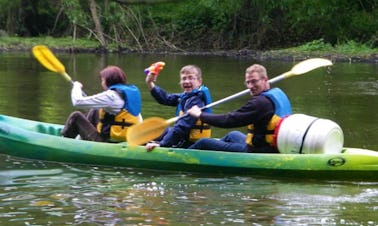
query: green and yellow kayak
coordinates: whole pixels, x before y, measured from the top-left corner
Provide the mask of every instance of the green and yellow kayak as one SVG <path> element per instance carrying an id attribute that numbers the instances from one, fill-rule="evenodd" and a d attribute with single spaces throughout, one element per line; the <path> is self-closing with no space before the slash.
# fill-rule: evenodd
<path id="1" fill-rule="evenodd" d="M 378 152 L 364 149 L 344 147 L 341 153 L 327 154 L 270 154 L 238 153 L 170 148 L 156 148 L 151 152 L 147 152 L 144 146 L 128 146 L 128 142 L 116 143 L 103 143 L 65 138 L 60 136 L 63 125 L 42 122 L 8 116 L 0 114 L 0 153 L 18 157 L 40 160 L 80 164 L 101 165 L 141 168 L 145 169 L 179 171 L 218 174 L 233 174 L 257 176 L 292 177 L 339 179 L 374 180 L 378 180 Z"/>

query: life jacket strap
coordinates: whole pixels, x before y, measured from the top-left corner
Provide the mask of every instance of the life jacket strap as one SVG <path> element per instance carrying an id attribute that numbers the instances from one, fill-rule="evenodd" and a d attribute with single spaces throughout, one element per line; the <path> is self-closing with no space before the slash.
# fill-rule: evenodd
<path id="1" fill-rule="evenodd" d="M 124 120 L 121 122 L 116 121 L 111 123 L 111 125 L 122 126 L 122 128 L 127 127 L 129 127 L 133 125 L 133 123 L 131 123 L 125 122 Z"/>

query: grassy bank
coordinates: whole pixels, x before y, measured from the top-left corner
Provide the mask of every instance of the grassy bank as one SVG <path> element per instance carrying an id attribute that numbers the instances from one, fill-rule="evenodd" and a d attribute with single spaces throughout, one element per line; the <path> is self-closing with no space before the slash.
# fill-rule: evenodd
<path id="1" fill-rule="evenodd" d="M 367 45 L 351 41 L 347 43 L 334 46 L 323 42 L 323 40 L 316 40 L 305 44 L 290 48 L 264 51 L 248 50 L 220 50 L 197 52 L 188 52 L 167 49 L 163 51 L 161 50 L 154 50 L 142 51 L 146 53 L 182 54 L 191 55 L 221 55 L 233 57 L 248 57 L 260 59 L 287 60 L 297 60 L 312 57 L 326 57 L 336 61 L 361 62 L 378 63 L 378 48 L 371 48 Z M 70 37 L 62 38 L 45 37 L 31 38 L 9 37 L 0 37 L 0 52 L 13 51 L 25 51 L 36 45 L 43 44 L 48 46 L 56 50 L 79 52 L 95 52 L 104 51 L 104 49 L 99 48 L 99 43 L 92 40 L 80 39 L 74 40 Z M 108 44 L 106 51 L 109 52 L 134 52 L 132 47 L 120 47 L 114 44 Z"/>
<path id="2" fill-rule="evenodd" d="M 90 40 L 80 39 L 74 40 L 70 37 L 64 38 L 42 37 L 23 38 L 19 37 L 0 37 L 0 49 L 3 51 L 13 51 L 29 49 L 34 46 L 43 44 L 48 46 L 52 48 L 63 49 L 61 50 L 70 49 L 76 49 L 74 48 L 83 49 L 88 49 L 90 50 L 98 48 L 98 42 Z"/>
<path id="3" fill-rule="evenodd" d="M 333 46 L 327 43 L 324 43 L 323 40 L 316 40 L 300 46 L 285 49 L 270 51 L 267 52 L 268 55 L 289 55 L 293 57 L 298 57 L 305 56 L 314 57 L 319 56 L 331 58 L 336 61 L 361 61 L 374 63 L 378 63 L 378 48 L 370 48 L 368 45 L 354 42 L 355 41 L 350 41 L 346 43 Z"/>

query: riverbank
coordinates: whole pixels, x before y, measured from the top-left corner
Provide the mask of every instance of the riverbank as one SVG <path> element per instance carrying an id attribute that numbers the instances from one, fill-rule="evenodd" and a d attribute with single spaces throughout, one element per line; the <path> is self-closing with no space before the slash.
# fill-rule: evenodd
<path id="1" fill-rule="evenodd" d="M 85 53 L 93 53 L 97 54 L 114 53 L 127 54 L 132 53 L 174 55 L 209 56 L 219 56 L 239 58 L 248 58 L 257 60 L 294 61 L 298 61 L 310 58 L 319 57 L 330 59 L 334 62 L 345 62 L 354 63 L 352 62 L 378 63 L 378 49 L 372 49 L 363 44 L 351 42 L 341 45 L 335 46 L 325 43 L 321 40 L 316 40 L 300 46 L 276 50 L 252 50 L 248 49 L 236 50 L 218 50 L 202 51 L 180 50 L 169 48 L 165 48 L 150 50 L 139 49 L 128 47 L 121 47 L 110 44 L 105 48 L 99 47 L 97 42 L 89 40 L 76 40 L 74 41 L 70 38 L 54 38 L 50 37 L 36 38 L 2 37 L 0 37 L 0 53 L 5 52 L 22 52 L 29 51 L 33 46 L 41 44 L 49 46 L 53 51 L 58 52 Z"/>

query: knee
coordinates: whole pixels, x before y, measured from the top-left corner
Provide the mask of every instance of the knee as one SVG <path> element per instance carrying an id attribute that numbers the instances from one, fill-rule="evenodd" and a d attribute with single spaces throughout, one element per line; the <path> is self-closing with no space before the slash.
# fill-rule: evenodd
<path id="1" fill-rule="evenodd" d="M 195 142 L 195 143 L 199 145 L 204 144 L 202 143 L 207 143 L 205 142 L 211 138 L 202 138 L 198 140 Z"/>
<path id="2" fill-rule="evenodd" d="M 210 138 L 202 138 L 198 140 L 188 148 L 191 149 L 200 149 L 202 148 L 204 143 L 206 143 L 206 140 Z"/>
<path id="3" fill-rule="evenodd" d="M 227 141 L 228 141 L 233 138 L 239 135 L 239 131 L 232 131 L 228 133 L 222 138 L 222 140 Z"/>
<path id="4" fill-rule="evenodd" d="M 239 131 L 232 131 L 228 133 L 228 136 L 233 136 L 231 137 L 238 136 L 242 135 L 244 134 Z"/>
<path id="5" fill-rule="evenodd" d="M 70 119 L 85 118 L 85 116 L 82 112 L 78 111 L 75 111 L 71 113 L 69 117 Z"/>
<path id="6" fill-rule="evenodd" d="M 245 140 L 245 134 L 241 133 L 243 132 L 237 131 L 233 131 L 229 132 L 226 136 L 221 139 L 222 141 L 229 142 L 241 142 Z"/>

